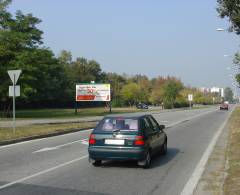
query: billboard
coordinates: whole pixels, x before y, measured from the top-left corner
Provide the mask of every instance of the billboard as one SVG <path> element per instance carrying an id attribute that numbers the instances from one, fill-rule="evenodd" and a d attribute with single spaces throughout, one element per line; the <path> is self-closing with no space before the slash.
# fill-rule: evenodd
<path id="1" fill-rule="evenodd" d="M 92 83 L 90 84 L 76 84 L 76 101 L 111 101 L 110 88 L 110 84 L 98 84 Z"/>

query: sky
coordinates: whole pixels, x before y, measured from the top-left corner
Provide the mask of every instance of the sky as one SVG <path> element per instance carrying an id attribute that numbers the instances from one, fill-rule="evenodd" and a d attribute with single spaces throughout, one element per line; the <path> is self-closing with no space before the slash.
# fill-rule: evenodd
<path id="1" fill-rule="evenodd" d="M 131 74 L 144 74 L 151 78 L 159 76 L 174 76 L 181 79 L 185 85 L 197 87 L 208 87 L 217 86 L 221 87 L 232 86 L 232 82 L 229 75 L 233 73 L 233 69 L 228 67 L 233 66 L 231 56 L 239 50 L 239 37 L 233 33 L 216 31 L 217 27 L 227 29 L 230 24 L 225 20 L 220 19 L 216 10 L 217 4 L 216 0 L 174 0 L 168 1 L 150 0 L 52 0 L 14 0 L 8 9 L 13 14 L 18 10 L 22 10 L 24 14 L 31 13 L 43 21 L 38 27 L 44 32 L 44 45 L 52 49 L 57 57 L 61 50 L 66 50 L 71 51 L 74 59 L 77 57 L 83 57 L 96 60 L 100 63 L 103 71 Z"/>

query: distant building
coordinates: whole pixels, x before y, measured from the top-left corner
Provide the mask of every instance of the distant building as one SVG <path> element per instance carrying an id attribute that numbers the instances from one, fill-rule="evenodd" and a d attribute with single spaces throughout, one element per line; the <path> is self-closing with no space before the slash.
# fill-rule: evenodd
<path id="1" fill-rule="evenodd" d="M 204 93 L 217 93 L 220 95 L 218 96 L 224 97 L 224 88 L 214 87 L 209 88 L 203 87 L 199 88 L 200 91 Z"/>

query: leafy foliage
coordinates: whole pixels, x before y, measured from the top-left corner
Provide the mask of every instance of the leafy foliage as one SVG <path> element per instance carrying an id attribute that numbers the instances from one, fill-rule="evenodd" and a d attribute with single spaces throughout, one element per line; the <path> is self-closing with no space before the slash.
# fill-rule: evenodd
<path id="1" fill-rule="evenodd" d="M 163 87 L 163 101 L 165 108 L 174 108 L 174 104 L 177 97 L 179 93 L 183 88 L 183 86 L 181 82 L 177 80 L 170 80 L 166 82 Z"/>
<path id="2" fill-rule="evenodd" d="M 224 97 L 226 101 L 233 102 L 233 92 L 231 88 L 227 87 L 226 89 L 225 87 L 224 93 Z"/>
<path id="3" fill-rule="evenodd" d="M 238 35 L 240 34 L 240 1 L 238 0 L 217 0 L 218 4 L 218 6 L 217 10 L 221 18 L 225 18 L 225 17 L 230 21 L 231 25 L 229 29 L 229 31 L 234 32 Z M 234 63 L 237 64 L 239 67 L 240 63 L 240 54 L 238 53 L 235 54 Z M 240 85 L 240 74 L 237 74 L 236 76 L 236 80 Z"/>
<path id="4" fill-rule="evenodd" d="M 137 102 L 141 101 L 141 90 L 140 86 L 135 83 L 131 82 L 133 83 L 130 83 L 124 86 L 123 87 L 121 91 L 121 95 L 123 100 L 126 102 L 128 102 L 130 106 L 133 104 L 137 103 Z"/>
<path id="5" fill-rule="evenodd" d="M 240 34 L 240 1 L 238 0 L 218 0 L 218 6 L 217 10 L 221 18 L 228 18 L 231 23 L 229 30 L 232 31 L 236 32 L 236 34 Z"/>

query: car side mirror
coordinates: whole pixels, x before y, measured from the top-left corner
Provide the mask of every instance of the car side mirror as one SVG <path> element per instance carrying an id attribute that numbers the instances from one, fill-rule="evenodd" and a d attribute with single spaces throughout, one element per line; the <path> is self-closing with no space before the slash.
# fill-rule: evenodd
<path id="1" fill-rule="evenodd" d="M 161 130 L 165 129 L 165 125 L 159 125 L 159 126 Z"/>

